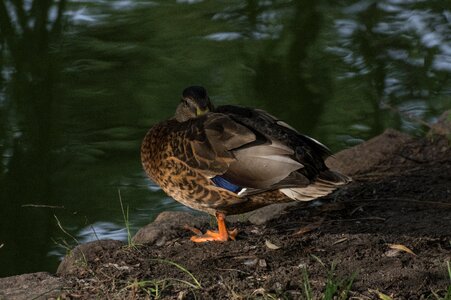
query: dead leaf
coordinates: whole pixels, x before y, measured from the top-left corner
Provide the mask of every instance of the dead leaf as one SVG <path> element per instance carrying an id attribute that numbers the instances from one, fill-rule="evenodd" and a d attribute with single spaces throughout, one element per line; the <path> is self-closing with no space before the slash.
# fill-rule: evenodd
<path id="1" fill-rule="evenodd" d="M 371 293 L 377 294 L 377 296 L 378 296 L 380 300 L 393 300 L 393 298 L 383 293 L 378 291 L 379 290 L 375 290 L 369 289 L 368 291 Z"/>
<path id="2" fill-rule="evenodd" d="M 343 238 L 342 238 L 334 242 L 332 245 L 335 245 L 343 242 L 349 239 L 345 237 Z"/>
<path id="3" fill-rule="evenodd" d="M 251 295 L 253 296 L 260 295 L 264 295 L 266 294 L 266 290 L 264 288 L 260 288 L 255 290 L 254 290 Z"/>
<path id="4" fill-rule="evenodd" d="M 309 255 L 324 267 L 326 267 L 325 263 L 317 256 L 315 255 L 311 254 Z"/>
<path id="5" fill-rule="evenodd" d="M 123 271 L 127 271 L 131 269 L 130 267 L 125 265 L 126 266 L 119 266 L 118 264 L 112 263 L 107 263 L 109 264 L 104 264 L 105 267 L 113 267 L 118 270 Z"/>
<path id="6" fill-rule="evenodd" d="M 269 249 L 276 250 L 281 248 L 281 247 L 274 244 L 268 240 L 265 240 L 265 244 Z"/>
<path id="7" fill-rule="evenodd" d="M 249 259 L 243 262 L 244 265 L 251 266 L 255 266 L 259 261 L 259 259 L 257 258 L 253 258 L 255 259 Z"/>
<path id="8" fill-rule="evenodd" d="M 306 233 L 310 232 L 320 227 L 324 220 L 324 218 L 316 222 L 312 223 L 309 224 L 305 226 L 300 228 L 297 232 L 293 233 L 292 235 L 296 236 L 297 235 L 302 235 Z"/>
<path id="9" fill-rule="evenodd" d="M 385 256 L 390 257 L 395 257 L 401 255 L 401 252 L 398 250 L 392 249 L 387 250 L 384 254 Z"/>
<path id="10" fill-rule="evenodd" d="M 406 252 L 412 255 L 416 256 L 416 255 L 412 250 L 401 244 L 388 244 L 389 248 L 400 251 Z"/>
<path id="11" fill-rule="evenodd" d="M 177 300 L 181 300 L 186 299 L 187 293 L 187 291 L 180 291 L 177 297 Z"/>

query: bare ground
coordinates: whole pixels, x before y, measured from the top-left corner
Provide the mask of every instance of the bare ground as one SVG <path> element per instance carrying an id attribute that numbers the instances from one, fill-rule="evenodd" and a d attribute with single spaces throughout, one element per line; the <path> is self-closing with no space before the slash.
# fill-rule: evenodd
<path id="1" fill-rule="evenodd" d="M 309 204 L 300 204 L 286 208 L 282 213 L 265 222 L 249 222 L 252 218 L 238 217 L 233 225 L 239 228 L 240 233 L 236 242 L 195 244 L 188 240 L 191 233 L 177 227 L 186 221 L 196 223 L 203 231 L 213 225 L 201 218 L 179 213 L 165 213 L 163 222 L 158 221 L 149 227 L 151 233 L 138 233 L 135 241 L 141 244 L 131 247 L 116 241 L 101 241 L 79 246 L 60 266 L 57 279 L 62 282 L 56 293 L 48 293 L 44 297 L 52 295 L 61 299 L 145 299 L 158 297 L 164 299 L 306 299 L 310 290 L 314 299 L 324 299 L 327 282 L 336 284 L 335 299 L 383 299 L 383 294 L 395 299 L 438 299 L 451 290 L 451 279 L 447 269 L 447 262 L 451 261 L 451 154 L 449 137 L 439 135 L 417 140 L 391 130 L 378 137 L 337 155 L 337 160 L 329 163 L 334 167 L 353 176 L 354 182 L 331 195 Z"/>

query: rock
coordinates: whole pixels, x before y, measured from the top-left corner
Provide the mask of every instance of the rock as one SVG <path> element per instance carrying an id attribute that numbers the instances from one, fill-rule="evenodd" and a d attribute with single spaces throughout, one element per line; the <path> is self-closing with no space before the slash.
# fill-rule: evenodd
<path id="1" fill-rule="evenodd" d="M 444 112 L 439 118 L 436 123 L 431 126 L 431 129 L 428 135 L 441 135 L 449 137 L 451 137 L 451 110 L 447 110 L 449 111 Z"/>
<path id="2" fill-rule="evenodd" d="M 36 273 L 32 273 L 15 276 L 0 278 L 0 299 L 13 299 L 17 300 L 26 299 L 41 299 L 56 298 L 61 295 L 64 283 L 62 279 L 45 272 L 40 272 Z"/>
<path id="3" fill-rule="evenodd" d="M 185 230 L 183 226 L 187 225 L 195 227 L 199 227 L 210 220 L 208 216 L 196 216 L 186 212 L 166 211 L 159 214 L 155 221 L 140 229 L 133 238 L 133 242 L 138 243 L 151 243 L 160 246 L 164 245 L 166 241 L 175 238 L 179 235 L 181 230 Z"/>
<path id="4" fill-rule="evenodd" d="M 384 133 L 354 147 L 339 152 L 326 160 L 326 164 L 330 169 L 338 171 L 351 176 L 358 173 L 362 174 L 367 172 L 379 165 L 385 160 L 396 155 L 396 154 L 407 142 L 412 140 L 412 137 L 408 135 L 392 129 L 387 129 Z"/>
<path id="5" fill-rule="evenodd" d="M 57 275 L 67 275 L 74 274 L 78 273 L 80 269 L 86 268 L 88 263 L 93 261 L 107 252 L 111 252 L 123 246 L 124 244 L 123 242 L 115 240 L 101 240 L 97 241 L 89 242 L 88 243 L 79 245 L 72 250 L 70 254 L 66 255 L 63 260 L 60 264 L 57 270 Z"/>
<path id="6" fill-rule="evenodd" d="M 256 225 L 261 225 L 269 221 L 278 217 L 286 211 L 290 207 L 298 205 L 300 203 L 294 201 L 287 203 L 273 204 L 250 212 L 242 216 L 241 218 L 250 222 Z"/>

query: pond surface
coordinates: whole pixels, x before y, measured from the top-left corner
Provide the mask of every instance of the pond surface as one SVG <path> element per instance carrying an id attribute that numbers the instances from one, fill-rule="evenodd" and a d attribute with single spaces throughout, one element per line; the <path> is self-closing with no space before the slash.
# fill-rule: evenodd
<path id="1" fill-rule="evenodd" d="M 299 130 L 320 140 L 335 151 L 360 143 L 390 127 L 416 135 L 423 135 L 427 130 L 426 123 L 432 122 L 445 110 L 451 108 L 451 14 L 449 1 L 407 1 L 395 0 L 373 1 L 201 1 L 197 0 L 161 1 L 50 1 L 31 0 L 23 1 L 0 0 L 0 276 L 45 270 L 54 272 L 62 256 L 77 243 L 106 238 L 126 240 L 125 219 L 129 220 L 131 232 L 152 221 L 161 210 L 186 210 L 147 179 L 141 168 L 139 154 L 140 142 L 151 125 L 172 115 L 184 87 L 195 84 L 205 85 L 215 104 L 237 104 L 262 108 L 281 118 Z M 122 213 L 120 199 L 128 212 Z"/>

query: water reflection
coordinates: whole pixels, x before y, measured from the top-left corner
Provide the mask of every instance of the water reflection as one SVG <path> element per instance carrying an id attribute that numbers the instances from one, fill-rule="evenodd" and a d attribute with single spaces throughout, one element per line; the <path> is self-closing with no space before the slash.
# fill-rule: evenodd
<path id="1" fill-rule="evenodd" d="M 97 240 L 106 239 L 123 240 L 127 240 L 127 233 L 126 229 L 118 224 L 109 222 L 95 222 L 94 224 L 90 225 L 79 230 L 78 235 L 80 243 L 85 243 Z"/>
<path id="2" fill-rule="evenodd" d="M 129 206 L 132 231 L 149 222 L 159 211 L 167 209 L 184 209 L 147 180 L 141 169 L 139 158 L 140 141 L 150 125 L 173 114 L 181 89 L 192 84 L 206 85 L 216 105 L 228 103 L 261 107 L 282 118 L 303 132 L 313 135 L 336 150 L 361 142 L 390 126 L 420 135 L 424 128 L 410 116 L 429 122 L 451 105 L 451 42 L 450 13 L 442 1 L 409 2 L 396 0 L 327 2 L 274 0 L 220 1 L 33 1 L 0 0 L 0 195 L 3 205 L 0 211 L 0 254 L 0 276 L 42 270 L 54 271 L 60 255 L 65 251 L 51 241 L 71 240 L 57 226 L 55 214 L 67 231 L 81 241 L 104 237 L 125 239 L 124 222 L 118 195 L 120 188 L 124 204 Z"/>
<path id="3" fill-rule="evenodd" d="M 438 114 L 449 105 L 449 101 L 442 101 L 441 95 L 449 95 L 449 78 L 451 50 L 451 43 L 449 39 L 451 32 L 449 25 L 449 12 L 443 9 L 442 3 L 435 1 L 430 1 L 419 3 L 390 0 L 386 1 L 362 1 L 346 7 L 342 10 L 344 18 L 335 20 L 340 36 L 339 41 L 346 46 L 335 48 L 344 54 L 343 61 L 351 67 L 352 72 L 347 74 L 347 77 L 365 80 L 366 99 L 371 105 L 373 110 L 371 127 L 373 134 L 381 131 L 388 124 L 396 128 L 403 128 L 407 130 L 418 128 L 418 124 L 413 124 L 399 113 L 387 113 L 386 108 L 393 108 L 420 118 L 427 118 Z"/>
<path id="4" fill-rule="evenodd" d="M 46 258 L 52 226 L 51 211 L 44 209 L 33 209 L 21 206 L 27 203 L 61 206 L 61 202 L 52 198 L 52 182 L 51 178 L 55 161 L 54 148 L 60 132 L 57 127 L 58 115 L 55 109 L 55 87 L 56 63 L 49 50 L 51 43 L 61 35 L 62 17 L 66 1 L 62 0 L 54 4 L 50 1 L 27 1 L 26 5 L 20 1 L 0 1 L 1 59 L 0 66 L 2 70 L 1 91 L 3 100 L 0 107 L 0 150 L 2 155 L 0 191 L 3 205 L 0 215 L 0 237 L 5 246 L 1 253 L 2 271 L 7 273 L 28 271 L 46 267 L 50 260 Z M 27 265 L 19 263 L 23 258 L 24 249 L 34 248 L 34 253 L 25 259 Z"/>
<path id="5" fill-rule="evenodd" d="M 322 16 L 319 10 L 320 2 L 314 1 L 298 1 L 292 6 L 291 16 L 286 18 L 285 23 L 279 37 L 271 39 L 265 44 L 263 53 L 259 55 L 256 66 L 256 73 L 253 83 L 256 93 L 255 97 L 261 101 L 268 110 L 285 119 L 293 118 L 293 111 L 286 108 L 296 108 L 296 112 L 302 116 L 302 122 L 297 122 L 297 128 L 302 132 L 312 134 L 318 123 L 329 100 L 331 93 L 331 67 L 326 63 L 320 63 L 324 58 L 324 51 L 320 35 L 324 24 Z M 283 100 L 284 105 L 274 105 Z"/>

